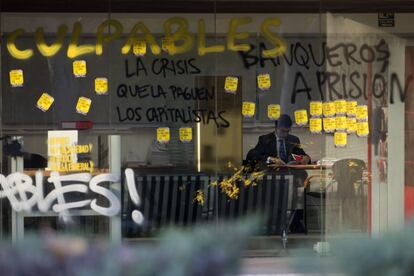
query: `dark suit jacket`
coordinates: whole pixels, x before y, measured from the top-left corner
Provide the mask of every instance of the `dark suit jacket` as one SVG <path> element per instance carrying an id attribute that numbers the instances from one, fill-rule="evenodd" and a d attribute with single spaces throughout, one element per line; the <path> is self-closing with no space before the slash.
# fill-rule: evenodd
<path id="1" fill-rule="evenodd" d="M 249 163 L 265 163 L 268 157 L 278 157 L 277 150 L 276 136 L 274 132 L 268 134 L 260 136 L 258 143 L 255 147 L 248 152 L 246 159 Z M 303 155 L 307 155 L 300 145 L 300 141 L 298 137 L 293 135 L 289 134 L 285 140 L 286 150 L 288 158 L 287 162 L 294 161 L 292 154 Z"/>

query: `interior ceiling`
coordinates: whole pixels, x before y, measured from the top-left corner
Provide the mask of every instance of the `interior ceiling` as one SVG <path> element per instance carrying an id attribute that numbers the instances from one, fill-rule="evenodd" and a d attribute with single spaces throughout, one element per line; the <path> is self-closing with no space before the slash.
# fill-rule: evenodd
<path id="1" fill-rule="evenodd" d="M 357 1 L 353 0 L 325 0 L 319 1 L 311 0 L 303 1 L 287 0 L 283 1 L 271 0 L 251 1 L 221 0 L 123 0 L 38 0 L 34 1 L 20 0 L 0 0 L 0 12 L 115 12 L 135 12 L 170 13 L 180 12 L 181 13 L 305 13 L 330 12 L 350 12 L 354 13 L 373 12 L 414 12 L 414 1 L 389 1 L 361 0 Z"/>

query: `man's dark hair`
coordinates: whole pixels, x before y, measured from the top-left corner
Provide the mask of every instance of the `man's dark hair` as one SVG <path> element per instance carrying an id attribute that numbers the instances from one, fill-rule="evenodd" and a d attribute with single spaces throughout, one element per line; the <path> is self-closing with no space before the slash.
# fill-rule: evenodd
<path id="1" fill-rule="evenodd" d="M 280 127 L 291 128 L 292 124 L 293 124 L 291 119 L 289 115 L 285 114 L 282 114 L 279 118 L 279 119 L 275 121 L 275 128 Z"/>

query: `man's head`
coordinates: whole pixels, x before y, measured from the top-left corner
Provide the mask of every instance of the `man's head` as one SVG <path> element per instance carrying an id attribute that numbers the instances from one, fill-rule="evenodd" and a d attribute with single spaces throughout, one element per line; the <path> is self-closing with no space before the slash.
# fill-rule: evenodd
<path id="1" fill-rule="evenodd" d="M 286 138 L 288 135 L 291 129 L 292 123 L 292 121 L 289 115 L 285 114 L 282 114 L 276 122 L 275 120 L 275 131 L 277 136 L 281 138 Z"/>

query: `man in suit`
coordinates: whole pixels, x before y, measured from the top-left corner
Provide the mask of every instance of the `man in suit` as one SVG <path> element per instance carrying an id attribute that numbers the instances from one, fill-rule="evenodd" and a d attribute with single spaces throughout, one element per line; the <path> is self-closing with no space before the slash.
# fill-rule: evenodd
<path id="1" fill-rule="evenodd" d="M 248 163 L 253 164 L 257 163 L 261 166 L 266 165 L 273 168 L 277 168 L 287 164 L 289 165 L 296 164 L 310 164 L 310 158 L 302 148 L 299 138 L 296 136 L 289 134 L 292 125 L 292 121 L 289 115 L 283 113 L 275 123 L 275 131 L 259 137 L 259 140 L 256 146 L 248 152 L 246 159 Z"/>
<path id="2" fill-rule="evenodd" d="M 277 169 L 281 169 L 280 173 L 294 176 L 293 177 L 293 187 L 303 187 L 303 183 L 307 176 L 306 170 L 296 170 L 283 169 L 283 165 L 291 165 L 300 164 L 304 165 L 310 163 L 310 157 L 306 154 L 301 145 L 299 138 L 296 136 L 289 134 L 292 125 L 292 121 L 289 115 L 283 113 L 275 123 L 275 131 L 259 137 L 257 145 L 249 151 L 246 158 L 247 164 L 250 165 L 249 169 L 266 169 L 270 168 Z M 289 226 L 291 232 L 302 233 L 306 233 L 307 230 L 302 222 L 303 218 L 303 211 L 298 206 L 297 197 L 298 199 L 297 188 L 293 189 L 292 199 L 289 209 L 294 209 L 290 219 L 291 223 Z"/>

